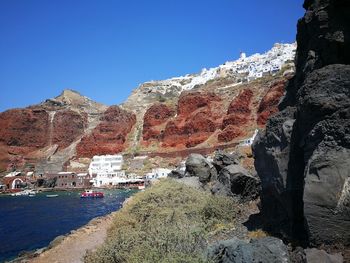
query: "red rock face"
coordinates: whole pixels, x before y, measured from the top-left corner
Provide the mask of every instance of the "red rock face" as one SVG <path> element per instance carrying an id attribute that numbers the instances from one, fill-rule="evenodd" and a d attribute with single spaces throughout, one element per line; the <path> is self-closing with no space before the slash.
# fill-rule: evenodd
<path id="1" fill-rule="evenodd" d="M 236 138 L 242 135 L 243 133 L 239 127 L 234 125 L 228 125 L 223 131 L 218 134 L 218 141 L 221 142 L 227 142 L 231 141 Z"/>
<path id="2" fill-rule="evenodd" d="M 110 106 L 105 112 L 101 118 L 100 124 L 93 130 L 91 134 L 84 136 L 79 144 L 78 144 L 76 149 L 78 157 L 91 157 L 95 155 L 112 154 L 120 152 L 124 149 L 125 145 L 126 138 L 129 133 L 136 122 L 136 116 L 133 114 L 121 109 L 117 106 Z"/>
<path id="3" fill-rule="evenodd" d="M 207 108 L 209 107 L 216 102 L 220 102 L 222 100 L 218 96 L 212 93 L 189 92 L 183 92 L 179 98 L 177 110 L 178 115 L 183 115 L 187 116 L 191 114 L 195 111 L 201 108 Z"/>
<path id="4" fill-rule="evenodd" d="M 6 170 L 12 168 L 11 166 L 15 167 L 19 167 L 24 164 L 23 160 L 23 156 L 33 151 L 44 147 L 48 145 L 48 134 L 47 132 L 49 127 L 48 120 L 49 117 L 46 111 L 39 109 L 14 109 L 0 113 L 0 170 Z"/>
<path id="5" fill-rule="evenodd" d="M 222 132 L 218 136 L 218 142 L 227 142 L 232 140 L 242 134 L 241 128 L 249 123 L 252 119 L 251 113 L 252 113 L 251 105 L 253 96 L 253 92 L 249 89 L 245 89 L 231 102 L 227 111 L 227 116 L 224 117 L 222 124 Z"/>
<path id="6" fill-rule="evenodd" d="M 228 116 L 230 114 L 234 114 L 239 115 L 237 114 L 248 115 L 251 113 L 251 110 L 250 106 L 253 95 L 253 93 L 250 89 L 246 89 L 242 92 L 231 102 L 227 112 Z"/>
<path id="7" fill-rule="evenodd" d="M 160 140 L 162 136 L 162 131 L 160 127 L 156 127 L 164 123 L 174 116 L 175 112 L 167 106 L 163 104 L 154 104 L 147 110 L 144 116 L 143 129 L 143 140 L 146 141 L 151 139 L 155 139 Z"/>
<path id="8" fill-rule="evenodd" d="M 48 143 L 48 114 L 45 110 L 35 109 L 12 109 L 4 112 L 0 114 L 0 143 L 10 147 L 12 146 L 17 147 L 21 147 L 40 148 L 45 147 Z"/>
<path id="9" fill-rule="evenodd" d="M 82 115 L 74 111 L 70 110 L 64 110 L 56 113 L 53 120 L 53 132 L 51 140 L 51 144 L 57 144 L 61 148 L 65 148 L 73 142 L 83 135 L 85 128 L 87 124 L 87 115 L 82 116 Z"/>
<path id="10" fill-rule="evenodd" d="M 173 120 L 168 122 L 164 130 L 162 147 L 186 147 L 188 148 L 193 147 L 205 141 L 220 127 L 222 119 L 222 99 L 213 93 L 185 92 L 179 98 L 177 110 L 177 117 Z"/>
<path id="11" fill-rule="evenodd" d="M 275 83 L 273 83 L 261 101 L 257 112 L 257 124 L 260 126 L 265 126 L 267 120 L 270 116 L 278 111 L 278 107 L 277 107 L 280 100 L 284 93 L 284 89 L 286 82 L 286 80 L 282 80 Z"/>

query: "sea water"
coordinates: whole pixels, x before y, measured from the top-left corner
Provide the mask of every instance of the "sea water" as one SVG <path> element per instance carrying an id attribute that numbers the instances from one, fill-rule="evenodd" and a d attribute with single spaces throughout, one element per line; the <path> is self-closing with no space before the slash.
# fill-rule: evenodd
<path id="1" fill-rule="evenodd" d="M 121 208 L 123 201 L 136 191 L 130 190 L 103 190 L 105 198 L 80 198 L 80 192 L 52 192 L 40 193 L 32 197 L 28 196 L 0 196 L 0 263 L 14 258 L 21 252 L 33 250 L 47 246 L 55 237 L 69 233 L 70 231 L 78 228 L 89 222 L 92 218 L 105 215 Z M 45 196 L 51 194 L 56 194 L 59 196 L 50 198 Z"/>

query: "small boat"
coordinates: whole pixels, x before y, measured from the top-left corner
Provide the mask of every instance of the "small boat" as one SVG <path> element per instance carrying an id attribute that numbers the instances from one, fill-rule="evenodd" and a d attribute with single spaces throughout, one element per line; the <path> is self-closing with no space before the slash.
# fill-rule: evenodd
<path id="1" fill-rule="evenodd" d="M 46 195 L 46 197 L 51 198 L 58 197 L 58 194 L 50 194 Z"/>
<path id="2" fill-rule="evenodd" d="M 103 198 L 104 196 L 103 192 L 98 192 L 94 190 L 86 190 L 79 196 L 82 198 Z"/>
<path id="3" fill-rule="evenodd" d="M 138 190 L 144 190 L 145 189 L 145 185 L 143 184 L 144 185 L 139 185 L 138 188 Z"/>
<path id="4" fill-rule="evenodd" d="M 29 189 L 25 190 L 11 194 L 11 196 L 35 196 L 36 193 L 38 193 L 34 190 L 27 190 Z"/>

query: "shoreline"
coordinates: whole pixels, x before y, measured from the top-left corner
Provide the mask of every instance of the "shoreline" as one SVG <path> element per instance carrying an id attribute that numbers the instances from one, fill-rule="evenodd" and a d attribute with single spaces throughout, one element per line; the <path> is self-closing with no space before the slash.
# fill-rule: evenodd
<path id="1" fill-rule="evenodd" d="M 87 250 L 92 251 L 102 244 L 103 244 L 107 236 L 107 232 L 113 222 L 114 215 L 124 207 L 126 203 L 131 200 L 132 195 L 124 200 L 121 208 L 106 215 L 91 219 L 88 223 L 74 230 L 72 230 L 67 234 L 58 236 L 51 241 L 48 246 L 31 251 L 24 251 L 16 258 L 10 261 L 5 261 L 11 263 L 45 263 L 49 262 L 62 263 L 79 263 L 83 262 L 83 258 Z"/>
<path id="2" fill-rule="evenodd" d="M 72 230 L 67 234 L 58 236 L 51 241 L 48 246 L 31 251 L 24 251 L 20 253 L 18 257 L 8 262 L 11 263 L 38 263 L 55 262 L 60 263 L 79 262 L 83 262 L 83 257 L 87 250 L 93 250 L 103 243 L 107 235 L 107 230 L 110 226 L 113 220 L 112 220 L 114 216 L 120 209 L 103 216 L 97 217 L 92 219 L 86 224 L 74 230 Z"/>

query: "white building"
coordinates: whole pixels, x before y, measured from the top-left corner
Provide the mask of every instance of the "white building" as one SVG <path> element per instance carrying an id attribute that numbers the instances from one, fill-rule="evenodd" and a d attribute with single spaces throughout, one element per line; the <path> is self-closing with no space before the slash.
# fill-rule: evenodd
<path id="1" fill-rule="evenodd" d="M 123 159 L 122 155 L 103 155 L 101 156 L 94 156 L 89 166 L 89 174 L 94 178 L 90 181 L 95 187 L 108 186 L 114 186 L 120 183 L 125 182 L 126 178 L 125 172 L 122 168 L 123 163 Z"/>
<path id="2" fill-rule="evenodd" d="M 21 174 L 22 173 L 18 171 L 14 171 L 12 172 L 11 172 L 4 176 L 5 177 L 11 177 L 20 176 Z"/>
<path id="3" fill-rule="evenodd" d="M 170 169 L 162 168 L 156 168 L 151 170 L 153 171 L 151 172 L 146 174 L 146 179 L 158 179 L 167 177 L 168 175 L 171 171 Z"/>
<path id="4" fill-rule="evenodd" d="M 89 182 L 92 182 L 94 187 L 111 186 L 115 186 L 121 183 L 125 183 L 127 180 L 124 169 L 116 172 L 98 172 L 97 175 Z"/>
<path id="5" fill-rule="evenodd" d="M 123 156 L 121 155 L 103 155 L 99 156 L 94 156 L 89 166 L 89 173 L 91 176 L 98 173 L 103 172 L 116 172 L 122 169 L 123 161 Z"/>
<path id="6" fill-rule="evenodd" d="M 246 139 L 242 141 L 241 140 L 240 146 L 249 146 L 253 144 L 254 140 L 258 133 L 258 129 L 256 129 L 252 137 L 248 139 Z"/>
<path id="7" fill-rule="evenodd" d="M 257 53 L 252 55 L 248 55 L 245 53 L 241 52 L 239 59 L 232 61 L 228 61 L 217 67 L 206 69 L 202 69 L 202 71 L 197 74 L 188 74 L 184 76 L 174 77 L 169 79 L 157 81 L 152 81 L 142 84 L 142 93 L 147 94 L 150 92 L 158 92 L 165 95 L 169 91 L 173 92 L 175 91 L 180 93 L 185 90 L 190 90 L 198 85 L 202 85 L 211 80 L 219 78 L 232 77 L 232 79 L 236 79 L 236 84 L 252 81 L 258 78 L 260 78 L 266 75 L 274 75 L 285 65 L 291 62 L 293 63 L 296 50 L 296 43 L 286 44 L 282 44 L 276 43 L 270 50 L 262 54 Z"/>

